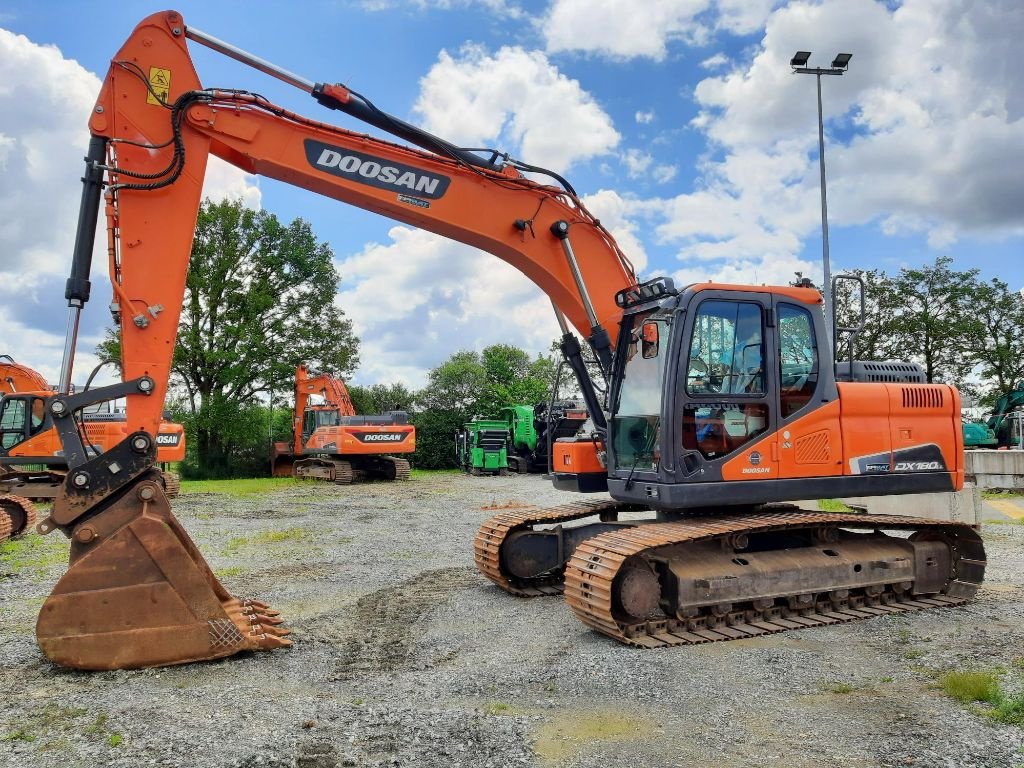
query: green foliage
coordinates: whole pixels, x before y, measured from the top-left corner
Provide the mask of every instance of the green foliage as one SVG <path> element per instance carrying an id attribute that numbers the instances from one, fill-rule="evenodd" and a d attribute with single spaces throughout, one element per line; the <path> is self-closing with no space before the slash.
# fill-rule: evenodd
<path id="1" fill-rule="evenodd" d="M 418 469 L 451 469 L 457 466 L 455 450 L 455 434 L 467 418 L 463 412 L 434 409 L 427 409 L 413 415 L 410 419 L 416 428 L 417 449 L 412 459 Z"/>
<path id="2" fill-rule="evenodd" d="M 297 219 L 286 226 L 267 210 L 254 211 L 238 201 L 206 202 L 201 205 L 197 221 L 172 366 L 172 386 L 181 396 L 190 453 L 181 471 L 188 477 L 226 477 L 266 473 L 269 462 L 270 417 L 261 404 L 270 394 L 291 392 L 295 366 L 300 362 L 344 377 L 356 367 L 358 340 L 345 316 L 334 304 L 339 278 L 329 246 L 318 241 L 307 222 Z M 120 332 L 110 331 L 98 349 L 101 359 L 121 359 Z"/>
<path id="3" fill-rule="evenodd" d="M 822 499 L 817 502 L 819 510 L 830 512 L 843 513 L 849 513 L 856 511 L 838 499 Z"/>
<path id="4" fill-rule="evenodd" d="M 414 406 L 416 394 L 401 383 L 387 384 L 378 383 L 368 387 L 356 385 L 346 386 L 357 414 L 364 415 L 377 414 L 396 410 L 409 412 L 414 410 Z"/>
<path id="5" fill-rule="evenodd" d="M 181 488 L 182 495 L 197 493 L 220 493 L 238 497 L 258 495 L 262 496 L 275 491 L 301 486 L 309 481 L 299 480 L 291 478 L 269 478 L 266 477 L 230 480 L 216 480 L 182 481 Z"/>
<path id="6" fill-rule="evenodd" d="M 939 679 L 939 683 L 944 692 L 962 703 L 979 702 L 995 703 L 999 695 L 999 684 L 996 676 L 993 672 L 971 671 L 954 671 L 942 675 Z"/>

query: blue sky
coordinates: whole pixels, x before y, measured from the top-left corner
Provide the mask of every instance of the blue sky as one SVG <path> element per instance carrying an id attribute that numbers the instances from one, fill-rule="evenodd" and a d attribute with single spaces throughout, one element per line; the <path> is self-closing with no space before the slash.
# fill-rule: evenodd
<path id="1" fill-rule="evenodd" d="M 948 254 L 956 265 L 1024 288 L 1024 90 L 1012 47 L 1024 34 L 1024 6 L 1017 2 L 773 2 L 769 0 L 554 0 L 524 3 L 513 0 L 348 1 L 308 3 L 176 3 L 187 23 L 312 80 L 346 83 L 389 112 L 464 146 L 496 146 L 567 176 L 645 275 L 668 274 L 683 282 L 713 278 L 742 282 L 787 282 L 796 270 L 819 276 L 821 243 L 814 78 L 789 74 L 788 59 L 799 47 L 817 52 L 811 62 L 825 66 L 839 50 L 854 53 L 848 74 L 824 81 L 832 269 L 917 266 Z M 63 288 L 75 227 L 88 113 L 110 58 L 140 19 L 160 7 L 118 2 L 2 2 L 0 14 L 0 349 L 56 378 L 65 319 Z M 343 277 L 337 301 L 363 340 L 358 383 L 399 380 L 420 387 L 426 371 L 456 351 L 504 341 L 542 352 L 556 333 L 548 302 L 533 285 L 493 257 L 285 185 L 216 165 L 208 178 L 208 194 L 238 196 L 287 220 L 301 216 L 333 247 Z M 193 44 L 193 56 L 203 85 L 253 89 L 294 111 L 359 130 L 368 130 L 344 115 L 326 111 L 301 92 Z M 81 377 L 105 325 L 108 291 L 99 250 L 93 297 L 83 325 Z"/>

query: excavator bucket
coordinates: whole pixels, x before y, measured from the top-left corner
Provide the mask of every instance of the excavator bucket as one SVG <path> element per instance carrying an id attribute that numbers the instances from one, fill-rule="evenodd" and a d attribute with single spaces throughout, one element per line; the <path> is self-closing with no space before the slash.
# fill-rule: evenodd
<path id="1" fill-rule="evenodd" d="M 222 586 L 168 505 L 159 473 L 152 473 L 107 509 L 72 528 L 70 566 L 44 604 L 37 623 L 37 638 L 44 655 L 59 665 L 78 669 L 103 670 L 154 667 L 225 657 L 245 650 L 268 650 L 291 645 L 276 613 L 262 603 L 235 598 Z M 39 525 L 42 533 L 54 529 L 50 518 Z"/>

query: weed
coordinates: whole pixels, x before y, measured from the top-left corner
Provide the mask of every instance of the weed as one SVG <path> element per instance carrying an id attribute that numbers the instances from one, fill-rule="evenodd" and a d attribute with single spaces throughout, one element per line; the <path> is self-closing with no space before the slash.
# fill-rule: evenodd
<path id="1" fill-rule="evenodd" d="M 357 698 L 352 700 L 352 704 L 356 706 L 361 706 L 364 704 L 364 700 L 361 698 Z"/>
<path id="2" fill-rule="evenodd" d="M 903 658 L 908 660 L 912 660 L 921 658 L 926 655 L 925 651 L 918 649 L 911 649 L 903 653 Z"/>
<path id="3" fill-rule="evenodd" d="M 119 734 L 115 732 L 110 734 L 108 738 L 108 744 L 113 748 L 117 747 L 123 743 L 123 737 Z"/>
<path id="4" fill-rule="evenodd" d="M 846 513 L 857 512 L 855 510 L 839 500 L 835 499 L 820 499 L 818 502 L 818 506 L 820 510 L 830 512 L 841 512 Z"/>
<path id="5" fill-rule="evenodd" d="M 962 703 L 979 702 L 985 702 L 994 704 L 999 694 L 999 684 L 996 675 L 990 672 L 970 671 L 954 671 L 942 675 L 939 679 L 939 683 L 944 692 Z"/>
<path id="6" fill-rule="evenodd" d="M 898 628 L 896 635 L 896 642 L 903 644 L 908 644 L 912 638 L 912 633 L 906 628 Z"/>
<path id="7" fill-rule="evenodd" d="M 883 677 L 880 682 L 885 683 L 892 683 L 894 679 L 891 677 Z"/>
<path id="8" fill-rule="evenodd" d="M 83 733 L 91 736 L 103 734 L 109 717 L 105 714 L 101 714 L 96 717 L 94 721 L 88 725 L 83 729 Z"/>
<path id="9" fill-rule="evenodd" d="M 512 708 L 509 704 L 501 702 L 491 702 L 485 705 L 484 710 L 486 714 L 495 716 L 500 715 L 511 714 Z"/>
<path id="10" fill-rule="evenodd" d="M 216 569 L 214 572 L 217 577 L 222 579 L 237 576 L 244 572 L 244 568 L 237 566 Z"/>
<path id="11" fill-rule="evenodd" d="M 301 541 L 306 539 L 311 535 L 305 528 L 290 528 L 292 529 L 258 532 L 248 536 L 230 538 L 224 549 L 224 555 L 230 555 L 235 554 L 243 547 L 251 545 L 258 545 L 280 543 L 292 541 Z"/>
<path id="12" fill-rule="evenodd" d="M 10 742 L 17 741 L 32 742 L 36 740 L 36 735 L 24 727 L 19 727 L 19 728 L 1 737 L 0 736 L 0 741 Z"/>
<path id="13" fill-rule="evenodd" d="M 1024 497 L 1024 493 L 1018 491 L 1006 490 L 982 489 L 981 494 L 983 499 L 1011 499 Z"/>
<path id="14" fill-rule="evenodd" d="M 824 690 L 834 694 L 849 694 L 855 690 L 855 686 L 848 683 L 831 683 L 824 686 Z"/>

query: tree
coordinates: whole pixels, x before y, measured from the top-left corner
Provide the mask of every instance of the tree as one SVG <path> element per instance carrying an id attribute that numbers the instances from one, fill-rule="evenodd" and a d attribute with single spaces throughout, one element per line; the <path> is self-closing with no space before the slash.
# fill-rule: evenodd
<path id="1" fill-rule="evenodd" d="M 240 201 L 213 202 L 206 200 L 199 211 L 172 367 L 172 382 L 186 404 L 193 428 L 189 438 L 194 447 L 198 473 L 221 476 L 232 473 L 231 457 L 238 452 L 243 437 L 245 409 L 256 406 L 270 394 L 291 391 L 295 365 L 301 363 L 342 376 L 352 372 L 358 360 L 357 340 L 345 315 L 334 304 L 339 276 L 333 264 L 333 254 L 328 244 L 318 242 L 308 223 L 298 218 L 285 227 L 272 213 L 245 208 Z M 120 357 L 116 333 L 101 343 L 101 357 Z"/>
<path id="2" fill-rule="evenodd" d="M 361 415 L 375 414 L 398 410 L 410 412 L 414 410 L 414 403 L 416 394 L 400 383 L 386 384 L 379 383 L 367 387 L 352 385 L 347 387 L 351 399 L 356 412 Z"/>
<path id="3" fill-rule="evenodd" d="M 901 342 L 895 326 L 901 303 L 892 279 L 881 270 L 857 270 L 850 272 L 864 280 L 864 326 L 854 340 L 854 355 L 857 360 L 888 360 L 900 357 Z M 860 290 L 850 281 L 838 281 L 834 299 L 838 324 L 843 327 L 856 327 L 860 322 Z M 843 334 L 839 340 L 838 360 L 849 359 L 847 335 Z"/>
<path id="4" fill-rule="evenodd" d="M 983 400 L 991 403 L 1001 394 L 1012 390 L 1024 377 L 1024 296 L 1010 290 L 1005 282 L 995 278 L 988 283 L 980 282 L 975 285 L 969 304 L 967 343 L 964 349 L 969 350 L 970 360 L 981 367 L 980 372 L 988 385 Z"/>
<path id="5" fill-rule="evenodd" d="M 956 384 L 964 382 L 974 365 L 971 355 L 965 352 L 970 332 L 971 299 L 978 283 L 978 269 L 962 272 L 953 271 L 950 267 L 952 260 L 948 257 L 938 257 L 934 264 L 915 269 L 902 269 L 892 282 L 892 288 L 901 304 L 892 332 L 899 342 L 898 351 L 907 359 L 917 360 L 924 366 L 927 383 L 940 381 Z"/>

